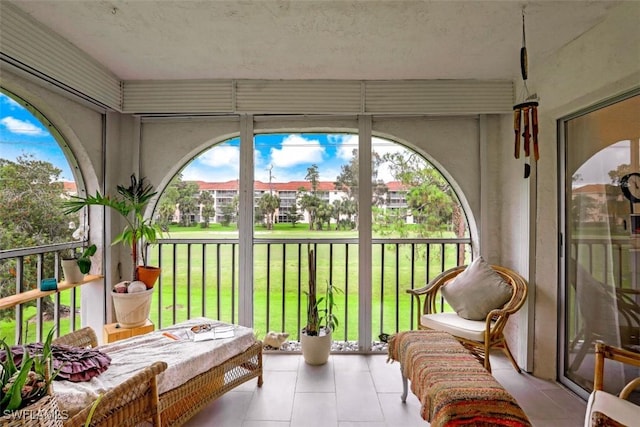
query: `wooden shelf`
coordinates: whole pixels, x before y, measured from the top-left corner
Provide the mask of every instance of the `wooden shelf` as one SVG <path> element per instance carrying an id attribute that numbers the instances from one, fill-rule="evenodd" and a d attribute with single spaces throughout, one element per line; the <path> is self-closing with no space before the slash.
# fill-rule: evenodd
<path id="1" fill-rule="evenodd" d="M 6 309 L 14 307 L 17 305 L 21 304 L 65 290 L 71 289 L 96 280 L 102 279 L 105 276 L 99 275 L 86 275 L 82 282 L 74 283 L 68 283 L 65 281 L 58 283 L 58 289 L 50 291 L 42 291 L 39 289 L 35 289 L 15 295 L 2 298 L 0 298 L 0 309 Z"/>
<path id="2" fill-rule="evenodd" d="M 110 324 L 104 326 L 104 332 L 103 337 L 106 343 L 109 343 L 128 338 L 145 334 L 153 331 L 155 327 L 151 321 L 147 319 L 144 325 L 136 328 L 124 328 L 120 327 L 118 323 L 114 323 Z"/>

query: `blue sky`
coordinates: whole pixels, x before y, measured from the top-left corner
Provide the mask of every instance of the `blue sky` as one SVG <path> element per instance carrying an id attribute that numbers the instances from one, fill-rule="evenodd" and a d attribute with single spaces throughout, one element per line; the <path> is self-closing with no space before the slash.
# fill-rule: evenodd
<path id="1" fill-rule="evenodd" d="M 334 181 L 339 173 L 341 165 L 347 164 L 352 157 L 353 149 L 357 147 L 358 136 L 348 134 L 262 134 L 255 137 L 255 179 L 268 183 L 270 172 L 273 182 L 283 182 L 304 180 L 310 166 L 317 164 L 321 181 Z M 239 143 L 236 139 L 210 149 L 199 156 L 182 171 L 184 180 L 226 181 L 238 178 L 239 156 Z M 392 142 L 375 138 L 374 149 L 380 153 L 404 150 L 401 146 Z M 380 172 L 381 178 L 390 181 L 394 177 L 384 168 Z"/>
<path id="2" fill-rule="evenodd" d="M 21 155 L 32 154 L 36 159 L 47 160 L 62 170 L 61 179 L 72 181 L 73 177 L 67 160 L 57 142 L 43 125 L 29 112 L 15 101 L 0 92 L 0 158 L 14 160 Z"/>
<path id="3" fill-rule="evenodd" d="M 318 165 L 321 181 L 334 181 L 340 172 L 340 166 L 349 162 L 353 149 L 357 147 L 357 135 L 339 134 L 272 134 L 255 136 L 255 179 L 268 182 L 270 169 L 273 182 L 282 182 L 304 180 L 308 168 L 314 164 Z M 6 95 L 0 93 L 0 157 L 14 161 L 19 155 L 32 154 L 35 158 L 49 161 L 62 170 L 62 179 L 72 181 L 73 177 L 68 163 L 58 144 L 41 123 L 25 109 Z M 182 170 L 184 180 L 225 181 L 238 179 L 239 159 L 239 139 L 234 139 L 216 146 L 202 153 Z M 381 154 L 386 152 L 404 150 L 400 145 L 374 137 L 374 149 Z M 390 182 L 393 178 L 384 167 L 380 172 L 380 178 Z"/>

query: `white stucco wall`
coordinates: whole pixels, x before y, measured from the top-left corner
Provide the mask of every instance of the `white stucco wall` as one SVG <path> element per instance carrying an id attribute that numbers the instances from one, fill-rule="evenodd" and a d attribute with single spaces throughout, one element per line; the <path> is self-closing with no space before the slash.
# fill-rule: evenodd
<path id="1" fill-rule="evenodd" d="M 544 378 L 556 378 L 557 364 L 556 332 L 560 330 L 557 317 L 558 277 L 558 225 L 557 206 L 558 192 L 556 123 L 558 119 L 640 85 L 640 32 L 637 27 L 640 20 L 640 2 L 625 2 L 604 21 L 582 36 L 564 47 L 558 54 L 548 58 L 529 58 L 530 69 L 528 85 L 531 92 L 537 92 L 540 98 L 539 114 L 541 159 L 538 164 L 537 199 L 537 233 L 535 237 L 535 283 L 536 287 L 534 369 L 534 375 Z"/>

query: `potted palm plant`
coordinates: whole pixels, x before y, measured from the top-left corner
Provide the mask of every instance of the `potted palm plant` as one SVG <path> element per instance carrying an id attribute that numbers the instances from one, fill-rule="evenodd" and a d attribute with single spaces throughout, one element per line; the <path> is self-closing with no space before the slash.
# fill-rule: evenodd
<path id="1" fill-rule="evenodd" d="M 76 213 L 86 206 L 96 205 L 109 207 L 121 215 L 126 220 L 126 225 L 121 233 L 113 240 L 112 244 L 122 243 L 127 245 L 131 248 L 132 264 L 132 281 L 139 280 L 144 273 L 140 271 L 145 268 L 158 269 L 147 265 L 147 261 L 144 249 L 149 245 L 157 242 L 158 237 L 162 235 L 162 229 L 150 219 L 145 219 L 143 214 L 148 203 L 157 193 L 150 184 L 146 183 L 144 177 L 138 180 L 133 173 L 130 178 L 130 185 L 126 187 L 122 185 L 117 186 L 117 196 L 103 195 L 98 192 L 93 196 L 82 197 L 76 196 L 71 196 L 71 200 L 64 202 L 64 214 Z M 157 276 L 149 282 L 145 282 L 148 288 L 152 288 Z"/>
<path id="2" fill-rule="evenodd" d="M 308 268 L 309 272 L 307 296 L 307 322 L 300 335 L 300 341 L 303 355 L 305 362 L 311 365 L 321 365 L 326 363 L 330 354 L 332 342 L 332 331 L 338 326 L 339 322 L 337 317 L 334 312 L 336 305 L 334 295 L 342 291 L 329 282 L 327 285 L 324 296 L 317 297 L 316 269 L 316 260 L 315 251 L 309 245 L 308 250 Z"/>
<path id="3" fill-rule="evenodd" d="M 146 321 L 149 312 L 153 287 L 160 273 L 160 268 L 147 266 L 146 249 L 149 244 L 154 244 L 162 233 L 162 229 L 149 218 L 144 218 L 144 211 L 148 203 L 157 193 L 150 184 L 146 182 L 144 177 L 139 179 L 132 173 L 129 186 L 118 185 L 117 196 L 103 195 L 98 192 L 94 195 L 85 197 L 72 196 L 71 200 L 64 203 L 64 213 L 68 214 L 77 212 L 86 207 L 94 205 L 109 207 L 118 213 L 127 222 L 122 232 L 114 238 L 112 244 L 121 243 L 130 246 L 132 261 L 132 268 L 131 281 L 121 282 L 115 285 L 112 293 L 117 320 L 123 328 L 131 328 L 143 325 Z"/>

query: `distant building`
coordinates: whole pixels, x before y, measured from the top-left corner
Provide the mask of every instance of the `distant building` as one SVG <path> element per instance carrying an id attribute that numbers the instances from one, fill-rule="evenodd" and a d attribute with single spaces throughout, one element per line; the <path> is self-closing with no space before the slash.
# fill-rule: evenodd
<path id="1" fill-rule="evenodd" d="M 311 192 L 311 183 L 307 181 L 297 181 L 265 183 L 261 181 L 254 181 L 254 206 L 256 206 L 263 195 L 271 193 L 280 198 L 280 205 L 275 214 L 275 222 L 290 222 L 289 215 L 293 205 L 297 203 L 301 191 Z M 221 222 L 223 207 L 231 204 L 238 195 L 239 180 L 233 180 L 224 182 L 216 182 L 194 181 L 198 186 L 200 191 L 207 191 L 212 194 L 214 201 L 214 208 L 216 212 L 216 217 L 211 219 L 211 222 Z M 386 198 L 387 203 L 381 206 L 385 209 L 398 209 L 407 207 L 405 196 L 406 192 L 400 182 L 394 181 L 386 184 L 390 190 Z M 335 183 L 327 181 L 319 181 L 316 190 L 316 196 L 330 204 L 337 200 L 344 200 L 348 196 L 344 191 L 336 189 Z M 297 207 L 297 211 L 301 216 L 301 222 L 309 222 L 308 213 Z M 201 205 L 200 212 L 195 221 L 204 222 L 201 215 L 202 209 Z M 179 220 L 179 211 L 177 209 L 175 219 Z"/>
<path id="2" fill-rule="evenodd" d="M 256 206 L 263 195 L 271 193 L 280 198 L 280 205 L 275 214 L 275 222 L 290 222 L 289 214 L 294 204 L 296 204 L 302 190 L 311 192 L 311 183 L 307 181 L 297 181 L 265 183 L 261 181 L 254 181 L 254 206 Z M 197 183 L 200 193 L 207 192 L 211 193 L 214 203 L 215 217 L 209 219 L 213 224 L 222 222 L 225 208 L 237 201 L 239 190 L 239 180 L 233 180 L 222 182 L 190 181 Z M 392 181 L 387 183 L 388 192 L 385 197 L 385 202 L 381 207 L 386 210 L 398 210 L 407 208 L 406 191 L 403 185 L 398 181 Z M 330 204 L 337 200 L 348 198 L 346 192 L 336 189 L 335 183 L 327 181 L 319 181 L 316 190 L 316 196 Z M 69 195 L 77 195 L 76 182 L 63 182 L 65 193 Z M 308 213 L 297 206 L 297 211 L 301 218 L 301 222 L 309 222 Z M 202 215 L 203 206 L 201 205 L 198 213 L 190 219 L 194 222 L 204 222 Z M 179 222 L 181 213 L 177 205 L 173 217 L 174 221 Z M 410 215 L 406 221 L 412 222 Z"/>

